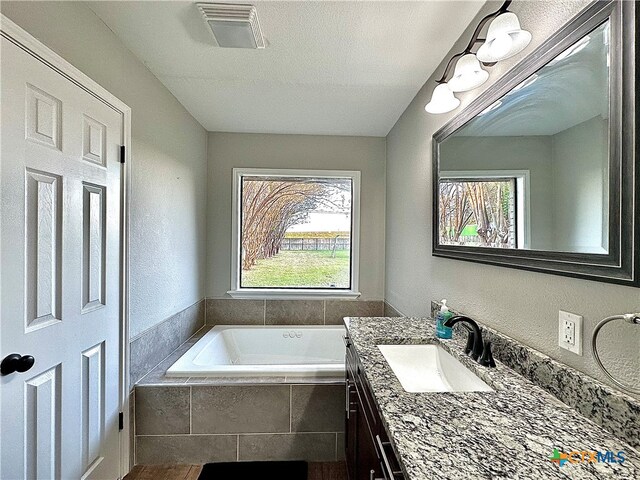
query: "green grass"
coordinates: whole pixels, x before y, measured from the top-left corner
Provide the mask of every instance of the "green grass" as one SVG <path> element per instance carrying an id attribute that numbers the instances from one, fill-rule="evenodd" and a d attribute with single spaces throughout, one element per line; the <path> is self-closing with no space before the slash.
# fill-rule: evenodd
<path id="1" fill-rule="evenodd" d="M 476 236 L 477 234 L 477 225 L 469 225 L 465 227 L 464 228 L 461 233 L 461 236 Z"/>
<path id="2" fill-rule="evenodd" d="M 334 259 L 331 251 L 282 251 L 272 258 L 259 260 L 249 271 L 242 271 L 242 287 L 308 287 L 327 288 L 334 284 L 339 288 L 349 288 L 350 269 L 349 250 L 337 250 Z"/>

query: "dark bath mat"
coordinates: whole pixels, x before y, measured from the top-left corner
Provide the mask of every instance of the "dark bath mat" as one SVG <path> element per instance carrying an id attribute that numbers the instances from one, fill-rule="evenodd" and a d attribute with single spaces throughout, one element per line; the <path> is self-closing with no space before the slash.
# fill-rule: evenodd
<path id="1" fill-rule="evenodd" d="M 307 480 L 308 464 L 304 461 L 278 461 L 274 462 L 241 462 L 211 463 L 205 464 L 197 480 L 223 480 L 234 479 L 241 480 L 258 479 L 299 480 Z"/>

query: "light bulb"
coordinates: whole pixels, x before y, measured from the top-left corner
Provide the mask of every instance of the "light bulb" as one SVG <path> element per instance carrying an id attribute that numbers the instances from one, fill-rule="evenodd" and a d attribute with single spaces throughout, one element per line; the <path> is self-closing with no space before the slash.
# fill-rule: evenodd
<path id="1" fill-rule="evenodd" d="M 429 113 L 436 114 L 446 113 L 455 109 L 460 105 L 460 100 L 455 97 L 447 84 L 438 84 L 435 88 L 432 94 L 431 101 L 425 106 L 425 110 Z"/>
<path id="2" fill-rule="evenodd" d="M 496 36 L 491 44 L 490 50 L 492 55 L 497 58 L 500 58 L 504 56 L 509 52 L 512 47 L 513 42 L 511 36 L 505 32 L 501 32 Z"/>
<path id="3" fill-rule="evenodd" d="M 489 74 L 486 70 L 482 69 L 478 60 L 474 54 L 466 54 L 457 61 L 453 76 L 448 83 L 450 89 L 454 92 L 459 92 L 471 90 L 483 84 L 488 79 Z"/>
<path id="4" fill-rule="evenodd" d="M 477 58 L 484 63 L 492 63 L 509 58 L 524 50 L 531 40 L 531 36 L 530 32 L 521 29 L 519 21 L 516 15 L 511 12 L 505 12 L 496 17 L 490 24 L 488 29 L 485 43 L 478 49 Z"/>

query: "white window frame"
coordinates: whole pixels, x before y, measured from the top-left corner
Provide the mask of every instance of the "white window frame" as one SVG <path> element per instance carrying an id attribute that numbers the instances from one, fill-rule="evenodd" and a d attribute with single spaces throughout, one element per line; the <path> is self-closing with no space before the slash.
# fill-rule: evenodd
<path id="1" fill-rule="evenodd" d="M 531 244 L 531 217 L 530 210 L 531 206 L 530 199 L 530 170 L 479 170 L 477 171 L 443 171 L 439 173 L 439 179 L 484 179 L 489 180 L 493 178 L 514 178 L 516 182 L 516 186 L 517 196 L 516 201 L 521 214 L 517 216 L 517 234 L 516 244 L 518 249 L 529 249 Z"/>
<path id="2" fill-rule="evenodd" d="M 234 298 L 257 299 L 311 299 L 315 298 L 330 299 L 342 299 L 349 298 L 354 299 L 360 296 L 359 287 L 359 255 L 360 233 L 360 181 L 361 173 L 357 171 L 321 170 L 280 169 L 233 168 L 232 206 L 231 282 L 231 288 L 227 293 Z M 351 289 L 328 289 L 244 288 L 240 286 L 241 260 L 241 249 L 240 245 L 241 235 L 241 184 L 243 176 L 272 176 L 285 178 L 292 177 L 350 178 L 352 182 L 351 251 Z"/>

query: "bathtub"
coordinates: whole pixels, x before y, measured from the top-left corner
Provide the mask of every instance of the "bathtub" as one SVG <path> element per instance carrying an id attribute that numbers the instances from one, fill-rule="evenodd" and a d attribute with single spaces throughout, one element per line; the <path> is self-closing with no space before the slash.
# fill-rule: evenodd
<path id="1" fill-rule="evenodd" d="M 310 376 L 340 376 L 344 374 L 345 364 L 345 352 L 343 340 L 345 329 L 341 326 L 229 326 L 219 325 L 210 330 L 167 370 L 166 376 L 195 377 L 273 376 L 293 376 L 297 377 Z"/>

